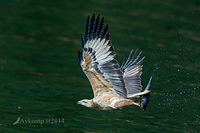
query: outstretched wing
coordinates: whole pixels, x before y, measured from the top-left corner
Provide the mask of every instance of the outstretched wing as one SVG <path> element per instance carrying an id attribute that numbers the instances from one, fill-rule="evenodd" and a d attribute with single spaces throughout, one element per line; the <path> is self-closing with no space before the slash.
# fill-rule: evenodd
<path id="1" fill-rule="evenodd" d="M 82 52 L 78 51 L 78 55 L 81 67 L 88 78 L 90 82 L 93 89 L 94 95 L 94 97 L 98 95 L 100 92 L 104 92 L 111 91 L 115 94 L 121 98 L 126 98 L 127 94 L 124 83 L 123 78 L 122 72 L 119 68 L 118 62 L 114 59 L 115 55 L 114 48 L 111 46 L 112 44 L 110 40 L 110 36 L 108 32 L 108 24 L 103 31 L 104 22 L 104 18 L 100 19 L 100 15 L 97 16 L 96 23 L 95 20 L 95 15 L 93 15 L 90 24 L 90 17 L 88 16 L 85 33 L 85 39 L 81 33 L 82 48 Z"/>
<path id="2" fill-rule="evenodd" d="M 145 57 L 144 57 L 138 61 L 139 58 L 142 52 L 141 52 L 137 55 L 138 48 L 135 52 L 133 56 L 132 57 L 133 49 L 130 53 L 126 61 L 127 52 L 127 48 L 125 51 L 125 53 L 122 65 L 121 64 L 121 68 L 120 68 L 123 73 L 123 77 L 125 84 L 125 86 L 127 90 L 127 96 L 137 93 L 140 93 L 142 89 L 141 80 L 140 75 L 141 77 L 142 71 L 142 63 Z"/>

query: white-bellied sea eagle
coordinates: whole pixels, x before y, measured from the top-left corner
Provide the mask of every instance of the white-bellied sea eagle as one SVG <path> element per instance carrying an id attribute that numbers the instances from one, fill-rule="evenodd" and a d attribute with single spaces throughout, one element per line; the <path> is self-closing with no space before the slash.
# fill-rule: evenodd
<path id="1" fill-rule="evenodd" d="M 142 52 L 137 54 L 138 49 L 133 53 L 133 49 L 127 58 L 127 50 L 126 48 L 123 61 L 120 67 L 115 57 L 115 52 L 110 39 L 110 35 L 108 32 L 108 25 L 104 26 L 104 18 L 100 19 L 100 14 L 97 17 L 95 21 L 95 15 L 93 15 L 90 21 L 90 15 L 87 19 L 85 33 L 85 37 L 81 33 L 82 48 L 82 52 L 78 51 L 78 55 L 79 61 L 83 71 L 86 75 L 92 87 L 94 95 L 94 98 L 89 100 L 85 99 L 78 101 L 77 104 L 80 104 L 90 108 L 97 108 L 105 110 L 110 109 L 122 108 L 131 105 L 136 105 L 141 107 L 144 111 L 149 101 L 150 92 L 151 84 L 152 77 L 151 76 L 148 84 L 147 83 L 146 90 L 142 91 L 141 79 L 140 77 L 142 73 L 142 64 L 144 57 L 140 59 L 139 58 Z"/>

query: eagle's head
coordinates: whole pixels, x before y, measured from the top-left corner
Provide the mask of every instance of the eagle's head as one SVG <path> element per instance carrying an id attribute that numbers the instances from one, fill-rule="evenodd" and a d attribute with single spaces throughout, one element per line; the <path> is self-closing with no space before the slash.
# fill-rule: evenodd
<path id="1" fill-rule="evenodd" d="M 90 108 L 93 106 L 93 100 L 84 99 L 79 101 L 76 103 Z"/>

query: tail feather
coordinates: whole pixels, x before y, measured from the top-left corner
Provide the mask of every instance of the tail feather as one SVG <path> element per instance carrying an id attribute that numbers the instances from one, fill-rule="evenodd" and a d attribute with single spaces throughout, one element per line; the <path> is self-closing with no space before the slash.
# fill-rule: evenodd
<path id="1" fill-rule="evenodd" d="M 149 93 L 143 95 L 142 98 L 140 107 L 144 110 L 145 110 L 147 106 L 149 101 L 150 93 L 151 84 L 152 76 L 151 76 L 148 84 L 145 89 L 145 91 L 149 91 Z"/>

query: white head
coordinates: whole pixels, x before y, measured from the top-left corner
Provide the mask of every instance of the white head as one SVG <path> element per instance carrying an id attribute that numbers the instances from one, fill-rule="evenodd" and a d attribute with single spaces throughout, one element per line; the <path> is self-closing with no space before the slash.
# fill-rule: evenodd
<path id="1" fill-rule="evenodd" d="M 79 101 L 76 103 L 90 108 L 93 106 L 93 100 L 84 99 Z"/>

